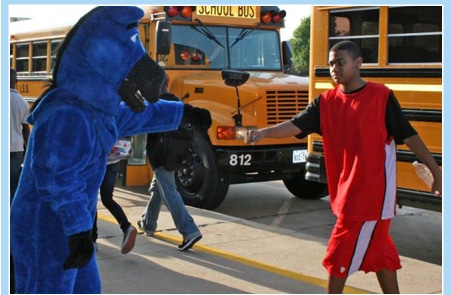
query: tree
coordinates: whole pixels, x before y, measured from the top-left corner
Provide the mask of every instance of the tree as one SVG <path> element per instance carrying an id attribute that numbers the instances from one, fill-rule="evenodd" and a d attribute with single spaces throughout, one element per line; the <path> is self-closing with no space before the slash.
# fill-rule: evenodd
<path id="1" fill-rule="evenodd" d="M 293 59 L 294 69 L 296 73 L 304 74 L 308 74 L 309 69 L 310 43 L 310 21 L 311 17 L 307 16 L 302 19 L 300 25 L 295 29 L 293 33 L 293 37 L 290 41 L 292 47 L 293 55 Z"/>

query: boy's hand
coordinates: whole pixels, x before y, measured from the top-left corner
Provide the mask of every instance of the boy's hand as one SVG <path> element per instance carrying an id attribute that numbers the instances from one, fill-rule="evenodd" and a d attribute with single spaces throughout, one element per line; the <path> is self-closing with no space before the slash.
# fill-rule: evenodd
<path id="1" fill-rule="evenodd" d="M 262 139 L 263 139 L 263 135 L 261 131 L 257 130 L 249 130 L 246 138 L 245 139 L 245 143 L 249 144 L 253 144 L 256 143 Z"/>

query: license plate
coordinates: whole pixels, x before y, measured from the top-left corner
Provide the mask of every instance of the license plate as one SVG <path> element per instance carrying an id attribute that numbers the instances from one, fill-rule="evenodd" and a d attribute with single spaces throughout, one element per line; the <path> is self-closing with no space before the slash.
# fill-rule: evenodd
<path id="1" fill-rule="evenodd" d="M 306 162 L 307 152 L 308 154 L 307 150 L 294 150 L 292 159 L 293 163 L 301 163 Z"/>

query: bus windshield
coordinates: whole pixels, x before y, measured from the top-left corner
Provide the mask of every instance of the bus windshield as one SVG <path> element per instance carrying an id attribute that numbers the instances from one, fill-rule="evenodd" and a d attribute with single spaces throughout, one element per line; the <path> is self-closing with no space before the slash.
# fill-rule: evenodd
<path id="1" fill-rule="evenodd" d="M 221 26 L 205 26 L 202 24 L 198 26 L 192 25 L 172 25 L 172 40 L 174 48 L 175 60 L 175 64 L 167 64 L 166 68 L 177 67 L 188 65 L 195 68 L 199 67 L 203 69 L 213 69 L 217 70 L 226 68 L 246 70 L 259 70 L 278 71 L 282 69 L 280 57 L 279 36 L 276 31 L 268 30 L 238 28 Z"/>

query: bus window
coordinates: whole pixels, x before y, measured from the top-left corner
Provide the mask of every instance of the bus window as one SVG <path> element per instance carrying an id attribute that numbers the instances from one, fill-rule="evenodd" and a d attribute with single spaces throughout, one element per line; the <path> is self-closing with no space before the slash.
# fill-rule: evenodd
<path id="1" fill-rule="evenodd" d="M 254 69 L 267 70 L 281 70 L 280 52 L 280 48 L 278 40 L 278 34 L 273 31 L 229 28 L 230 53 L 231 65 L 232 68 L 238 68 L 250 70 Z"/>
<path id="2" fill-rule="evenodd" d="M 41 72 L 46 73 L 47 53 L 47 41 L 41 41 L 37 42 L 33 42 L 32 45 L 32 72 Z"/>
<path id="3" fill-rule="evenodd" d="M 345 9 L 343 10 L 330 10 L 329 23 L 329 47 L 341 41 L 350 39 L 357 44 L 358 44 L 361 50 L 364 63 L 378 63 L 379 24 L 379 8 L 372 8 Z"/>
<path id="4" fill-rule="evenodd" d="M 192 65 L 210 68 L 211 69 L 221 69 L 227 66 L 226 44 L 225 40 L 226 32 L 225 28 L 219 27 L 209 26 L 201 30 L 197 26 L 191 25 L 172 25 L 172 41 L 174 46 L 175 62 L 174 66 L 181 65 Z M 173 66 L 171 64 L 166 64 L 167 67 Z"/>
<path id="5" fill-rule="evenodd" d="M 28 42 L 26 43 L 20 43 L 16 45 L 16 70 L 18 73 L 23 72 L 28 72 L 29 70 L 29 44 Z"/>
<path id="6" fill-rule="evenodd" d="M 216 26 L 205 26 L 205 27 L 190 25 L 172 25 L 172 38 L 174 54 L 174 63 L 168 62 L 164 65 L 168 68 L 183 65 L 198 66 L 202 68 L 217 69 L 232 68 L 246 70 L 281 70 L 280 50 L 279 35 L 274 30 L 263 30 L 240 28 L 235 28 Z"/>
<path id="7" fill-rule="evenodd" d="M 388 14 L 389 25 L 388 30 L 388 63 L 442 63 L 442 25 L 441 18 L 435 17 L 442 14 L 441 6 L 413 6 L 411 7 L 389 7 Z"/>

